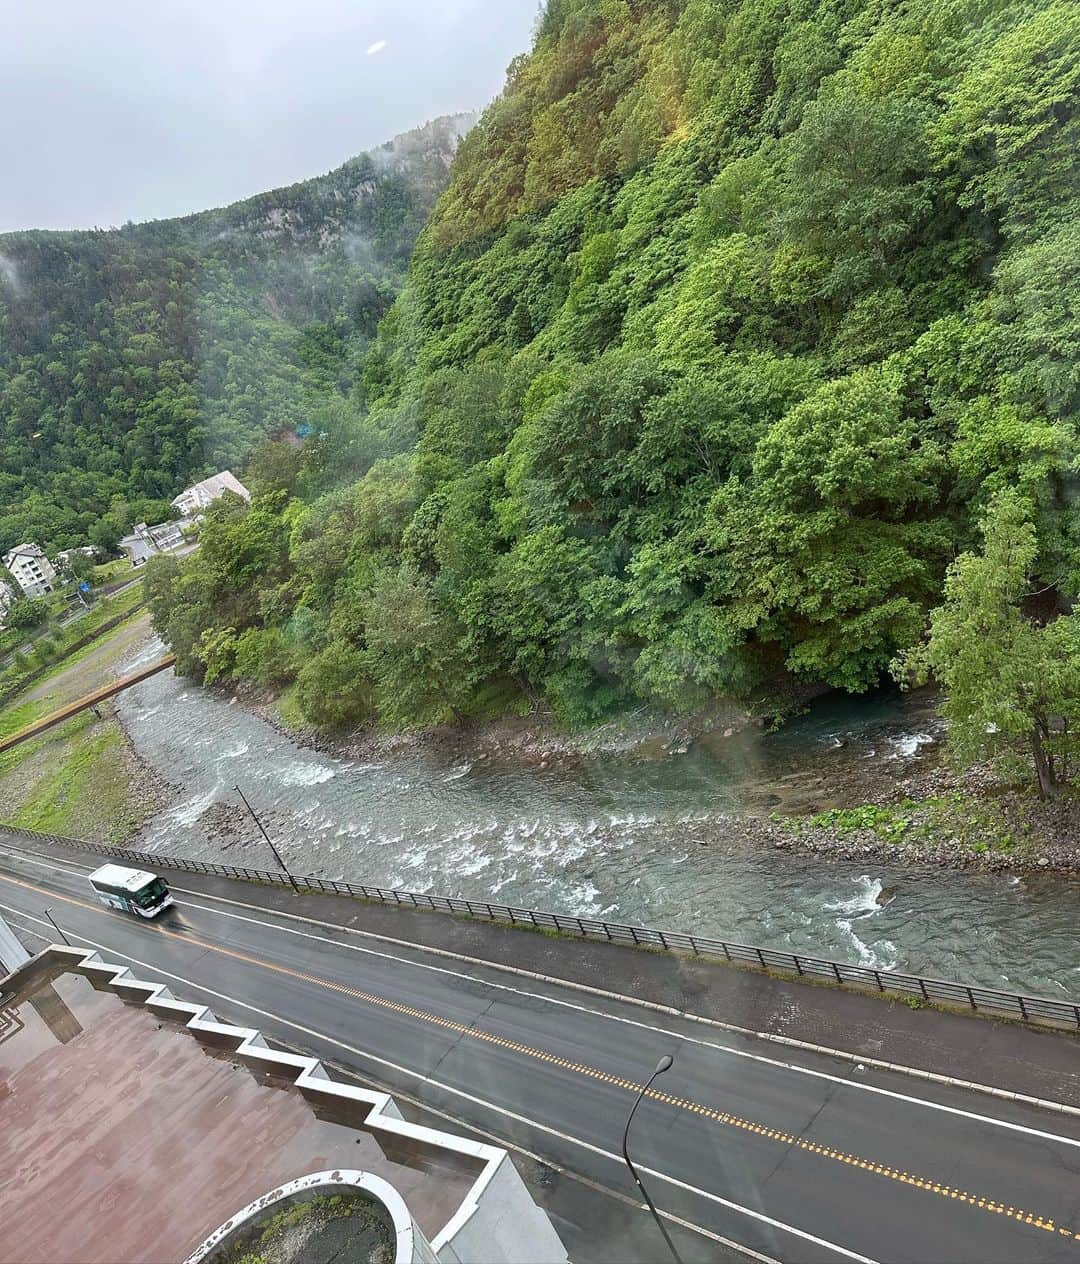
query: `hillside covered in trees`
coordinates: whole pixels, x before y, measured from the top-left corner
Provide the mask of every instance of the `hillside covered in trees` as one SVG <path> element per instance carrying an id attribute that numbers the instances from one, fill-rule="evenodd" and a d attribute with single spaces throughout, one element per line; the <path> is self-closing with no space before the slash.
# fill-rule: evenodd
<path id="1" fill-rule="evenodd" d="M 447 180 L 451 156 L 472 115 L 433 121 L 320 177 L 212 211 L 108 231 L 12 233 L 0 236 L 0 552 L 26 539 L 58 548 L 87 542 L 112 543 L 135 519 L 164 517 L 170 500 L 192 477 L 244 462 L 264 435 L 292 431 L 348 394 L 364 351 L 402 282 L 414 241 Z"/>
<path id="2" fill-rule="evenodd" d="M 980 523 L 1005 489 L 1032 545 L 1025 585 L 1050 610 L 1068 608 L 1080 581 L 1076 497 L 1080 327 L 1080 9 L 1025 0 L 912 0 L 901 7 L 870 0 L 548 0 L 531 53 L 512 63 L 505 91 L 459 147 L 450 183 L 417 244 L 405 288 L 360 356 L 332 353 L 333 372 L 352 373 L 356 412 L 323 419 L 300 462 L 273 444 L 258 455 L 253 506 L 223 506 L 208 525 L 201 553 L 181 565 L 163 560 L 150 579 L 155 617 L 189 674 L 294 688 L 301 711 L 316 724 L 422 724 L 544 698 L 567 723 L 587 723 L 634 699 L 684 709 L 794 681 L 865 690 L 922 634 L 956 554 L 981 547 Z"/>

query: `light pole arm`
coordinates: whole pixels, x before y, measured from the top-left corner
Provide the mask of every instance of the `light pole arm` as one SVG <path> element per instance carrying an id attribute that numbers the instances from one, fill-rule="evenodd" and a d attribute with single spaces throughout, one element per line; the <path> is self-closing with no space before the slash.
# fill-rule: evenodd
<path id="1" fill-rule="evenodd" d="M 627 1117 L 622 1140 L 622 1151 L 624 1159 L 673 1257 L 677 1264 L 683 1263 L 658 1212 L 630 1157 L 629 1150 L 629 1135 L 630 1127 L 638 1107 L 648 1092 L 656 1078 L 671 1066 L 671 1058 L 664 1058 L 641 1088 Z"/>

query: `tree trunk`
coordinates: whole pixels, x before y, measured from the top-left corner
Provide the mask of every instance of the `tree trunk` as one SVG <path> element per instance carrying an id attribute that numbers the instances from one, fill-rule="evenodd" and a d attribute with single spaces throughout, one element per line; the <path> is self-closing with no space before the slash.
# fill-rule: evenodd
<path id="1" fill-rule="evenodd" d="M 1032 750 L 1040 797 L 1044 799 L 1050 798 L 1057 794 L 1058 785 L 1055 779 L 1052 765 L 1044 746 L 1040 728 L 1037 723 L 1032 729 L 1031 740 Z"/>

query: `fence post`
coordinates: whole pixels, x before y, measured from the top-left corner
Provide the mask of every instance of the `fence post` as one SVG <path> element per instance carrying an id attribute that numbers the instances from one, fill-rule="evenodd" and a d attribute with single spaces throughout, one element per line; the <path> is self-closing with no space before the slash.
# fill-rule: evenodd
<path id="1" fill-rule="evenodd" d="M 831 963 L 836 980 L 838 984 L 842 985 L 843 981 L 839 969 L 839 965 L 834 961 Z"/>
<path id="2" fill-rule="evenodd" d="M 1026 1020 L 1028 1019 L 1028 1015 L 1023 995 L 1017 995 L 1017 998 L 1022 1016 Z"/>
<path id="3" fill-rule="evenodd" d="M 873 973 L 879 989 L 879 991 L 884 992 L 884 987 L 881 980 L 881 976 L 879 971 L 875 969 Z"/>
<path id="4" fill-rule="evenodd" d="M 974 998 L 972 988 L 967 986 L 965 990 L 966 990 L 970 1004 L 972 1009 L 977 1011 L 977 1005 Z"/>
<path id="5" fill-rule="evenodd" d="M 802 968 L 800 958 L 798 954 L 792 954 L 792 959 L 797 971 L 798 975 L 802 976 L 804 972 Z"/>
<path id="6" fill-rule="evenodd" d="M 756 948 L 755 950 L 757 954 L 761 968 L 765 970 L 766 965 L 762 950 L 760 948 Z"/>

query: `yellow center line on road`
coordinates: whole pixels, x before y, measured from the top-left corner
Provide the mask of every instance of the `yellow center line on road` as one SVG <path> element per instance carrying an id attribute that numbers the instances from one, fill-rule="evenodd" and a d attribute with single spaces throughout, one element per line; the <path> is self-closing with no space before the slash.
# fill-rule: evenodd
<path id="1" fill-rule="evenodd" d="M 1080 1242 L 1080 1232 L 1055 1224 L 1053 1220 L 1019 1208 L 824 1145 L 693 1101 L 650 1088 L 645 1095 L 650 1099 L 817 1156 L 848 1165 L 943 1198 L 952 1199 L 1035 1228 Z M 160 925 L 143 924 L 155 933 L 248 964 L 334 992 L 551 1065 L 570 1072 L 638 1094 L 643 1084 L 557 1055 L 384 997 L 200 939 L 191 934 L 172 931 Z M 103 910 L 98 906 L 1 873 L 0 880 L 99 915 Z"/>

